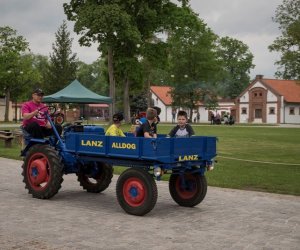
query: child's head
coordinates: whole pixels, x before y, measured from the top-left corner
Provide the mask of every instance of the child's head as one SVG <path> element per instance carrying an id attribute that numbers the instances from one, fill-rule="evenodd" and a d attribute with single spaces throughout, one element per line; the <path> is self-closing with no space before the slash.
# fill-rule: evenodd
<path id="1" fill-rule="evenodd" d="M 187 114 L 186 112 L 181 110 L 182 111 L 178 111 L 177 118 L 178 124 L 180 127 L 184 127 L 187 123 Z"/>
<path id="2" fill-rule="evenodd" d="M 146 116 L 147 120 L 154 120 L 157 115 L 157 111 L 156 110 L 152 108 L 148 108 L 146 112 Z"/>
<path id="3" fill-rule="evenodd" d="M 117 113 L 113 115 L 113 123 L 116 124 L 120 124 L 121 122 L 124 118 L 122 113 Z"/>

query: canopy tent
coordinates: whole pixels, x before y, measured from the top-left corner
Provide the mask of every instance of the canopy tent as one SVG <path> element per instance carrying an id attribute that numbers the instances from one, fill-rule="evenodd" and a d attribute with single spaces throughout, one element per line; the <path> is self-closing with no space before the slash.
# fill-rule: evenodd
<path id="1" fill-rule="evenodd" d="M 43 102 L 50 103 L 80 103 L 84 104 L 97 103 L 107 103 L 107 104 L 112 102 L 112 99 L 109 97 L 99 95 L 93 92 L 82 85 L 78 80 L 75 80 L 72 82 L 67 86 L 63 89 L 51 95 L 43 97 Z"/>

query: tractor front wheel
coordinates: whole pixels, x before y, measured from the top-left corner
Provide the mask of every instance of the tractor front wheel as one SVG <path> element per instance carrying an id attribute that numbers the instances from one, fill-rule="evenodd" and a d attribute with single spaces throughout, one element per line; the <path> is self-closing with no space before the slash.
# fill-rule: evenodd
<path id="1" fill-rule="evenodd" d="M 36 144 L 30 148 L 26 156 L 24 163 L 22 167 L 23 182 L 25 183 L 25 187 L 28 191 L 34 198 L 44 199 L 48 199 L 54 196 L 58 191 L 61 187 L 61 183 L 63 182 L 63 165 L 59 156 L 57 152 L 53 148 L 48 145 L 44 145 Z"/>
<path id="2" fill-rule="evenodd" d="M 151 175 L 146 171 L 142 169 L 134 168 L 130 168 L 125 171 L 119 176 L 116 187 L 116 193 L 118 201 L 121 207 L 129 214 L 140 216 L 144 215 L 151 211 L 154 207 L 156 203 L 157 199 L 157 187 L 155 181 Z"/>

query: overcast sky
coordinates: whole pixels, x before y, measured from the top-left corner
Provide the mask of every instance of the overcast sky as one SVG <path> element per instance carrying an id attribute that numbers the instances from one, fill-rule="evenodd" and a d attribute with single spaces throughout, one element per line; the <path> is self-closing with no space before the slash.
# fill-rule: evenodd
<path id="1" fill-rule="evenodd" d="M 248 45 L 251 51 L 254 55 L 254 63 L 256 66 L 251 72 L 251 77 L 254 78 L 256 74 L 262 74 L 266 77 L 273 78 L 276 70 L 275 61 L 279 59 L 279 55 L 273 52 L 268 52 L 268 47 L 280 33 L 278 29 L 278 25 L 272 21 L 277 6 L 281 4 L 283 0 L 190 0 L 191 7 L 218 36 L 229 36 L 237 39 Z M 18 34 L 24 36 L 29 43 L 31 51 L 39 54 L 48 55 L 52 50 L 52 44 L 55 40 L 55 33 L 66 17 L 63 11 L 62 3 L 69 1 L 61 0 L 0 0 L 0 26 L 9 26 L 17 30 Z M 73 31 L 73 24 L 68 21 L 69 29 L 74 40 L 72 49 L 83 62 L 90 63 L 96 60 L 99 55 L 95 46 L 89 47 L 80 47 L 77 41 L 78 37 Z"/>

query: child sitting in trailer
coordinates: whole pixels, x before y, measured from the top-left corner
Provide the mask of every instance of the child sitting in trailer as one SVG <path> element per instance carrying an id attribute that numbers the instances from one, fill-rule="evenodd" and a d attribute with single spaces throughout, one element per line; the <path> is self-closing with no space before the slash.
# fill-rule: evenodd
<path id="1" fill-rule="evenodd" d="M 186 112 L 181 110 L 181 111 L 178 112 L 177 117 L 178 124 L 172 129 L 168 135 L 171 137 L 190 137 L 195 134 L 193 129 L 192 126 L 187 123 L 188 120 Z"/>
<path id="2" fill-rule="evenodd" d="M 141 122 L 139 119 L 135 119 L 134 123 L 131 125 L 130 132 L 134 134 L 135 137 L 136 135 L 136 134 L 142 123 Z"/>
<path id="3" fill-rule="evenodd" d="M 105 134 L 107 136 L 118 136 L 125 137 L 125 135 L 121 129 L 120 130 L 121 122 L 124 118 L 122 114 L 121 113 L 117 113 L 113 115 L 113 123 L 108 129 Z"/>
<path id="4" fill-rule="evenodd" d="M 148 108 L 146 112 L 146 116 L 147 120 L 143 123 L 137 131 L 136 137 L 154 138 L 157 138 L 157 126 L 156 122 L 157 112 L 156 110 L 152 108 Z"/>

